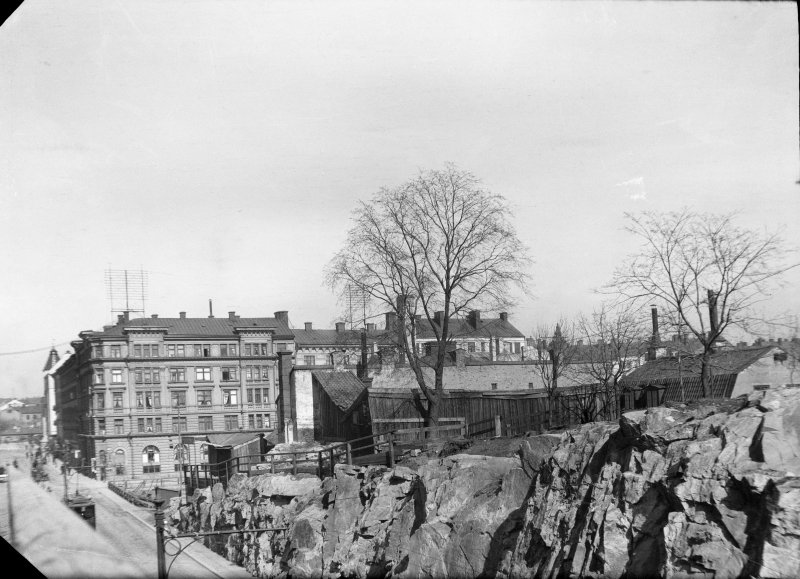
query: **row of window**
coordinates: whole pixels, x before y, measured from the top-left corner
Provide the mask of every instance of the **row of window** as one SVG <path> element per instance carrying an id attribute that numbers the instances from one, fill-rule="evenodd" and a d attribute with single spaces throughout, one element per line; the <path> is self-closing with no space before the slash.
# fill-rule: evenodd
<path id="1" fill-rule="evenodd" d="M 484 341 L 478 342 L 471 341 L 463 343 L 467 352 L 474 353 L 479 351 L 484 353 L 489 352 L 489 345 L 488 341 Z M 521 344 L 518 342 L 501 342 L 502 352 L 519 354 L 521 350 Z M 435 343 L 425 342 L 418 345 L 420 355 L 421 354 L 430 355 L 436 346 Z"/>
<path id="2" fill-rule="evenodd" d="M 164 423 L 162 417 L 139 417 L 137 421 L 137 433 L 159 433 L 163 432 Z M 247 424 L 250 429 L 270 428 L 270 415 L 266 413 L 247 414 Z M 187 417 L 171 417 L 171 433 L 188 432 Z M 198 419 L 198 431 L 215 431 L 214 417 L 210 415 L 205 416 L 201 415 Z M 239 416 L 235 414 L 223 415 L 224 430 L 239 430 Z M 113 434 L 126 434 L 124 419 L 113 419 Z M 106 421 L 101 417 L 98 421 L 98 431 L 103 434 L 106 430 Z"/>
<path id="3" fill-rule="evenodd" d="M 160 390 L 144 390 L 136 392 L 136 408 L 141 409 L 157 409 L 162 407 Z M 269 388 L 247 388 L 246 393 L 247 404 L 269 404 Z M 223 402 L 224 406 L 239 406 L 239 389 L 222 389 Z M 170 391 L 170 398 L 171 406 L 175 408 L 186 407 L 186 390 L 181 390 Z M 212 390 L 197 390 L 195 394 L 198 407 L 212 406 Z M 111 392 L 112 409 L 124 409 L 124 392 Z M 105 409 L 105 392 L 97 392 L 94 397 L 95 409 Z"/>
<path id="4" fill-rule="evenodd" d="M 220 344 L 164 344 L 163 349 L 161 344 L 155 343 L 151 344 L 131 344 L 129 351 L 133 358 L 155 358 L 163 356 L 170 357 L 239 357 L 240 345 L 236 343 Z M 241 346 L 242 356 L 265 356 L 273 354 L 272 342 L 265 343 L 246 343 Z M 93 356 L 103 358 L 108 351 L 108 358 L 123 358 L 123 345 L 112 345 L 108 346 L 96 345 L 93 349 Z M 286 351 L 288 346 L 284 343 L 280 343 L 274 348 L 278 351 Z"/>
<path id="5" fill-rule="evenodd" d="M 239 381 L 239 367 L 223 367 L 219 368 L 205 367 L 194 367 L 194 382 L 212 382 L 217 369 L 222 382 Z M 161 368 L 154 368 L 142 367 L 131 370 L 135 384 L 161 384 Z M 268 381 L 272 366 L 244 366 L 243 375 L 247 381 Z M 184 367 L 168 368 L 169 383 L 186 383 L 187 369 Z M 124 384 L 124 368 L 110 369 L 110 384 Z M 99 369 L 94 372 L 94 385 L 100 385 L 105 384 L 105 370 Z"/>

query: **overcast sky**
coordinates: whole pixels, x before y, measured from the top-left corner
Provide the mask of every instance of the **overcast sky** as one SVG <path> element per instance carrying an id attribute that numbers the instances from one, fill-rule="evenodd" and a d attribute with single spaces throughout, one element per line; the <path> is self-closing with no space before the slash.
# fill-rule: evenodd
<path id="1" fill-rule="evenodd" d="M 268 316 L 287 309 L 293 326 L 332 327 L 341 308 L 323 282 L 323 268 L 343 241 L 356 201 L 450 160 L 481 178 L 485 187 L 505 196 L 514 208 L 515 225 L 534 258 L 532 291 L 511 314 L 511 321 L 527 335 L 541 322 L 592 310 L 600 299 L 591 291 L 609 280 L 614 267 L 633 247 L 623 228 L 623 211 L 693 208 L 705 211 L 741 210 L 741 225 L 781 230 L 789 244 L 800 247 L 800 155 L 798 151 L 798 38 L 794 3 L 656 2 L 356 2 L 148 0 L 27 0 L 0 30 L 0 305 L 0 396 L 41 395 L 41 370 L 51 343 L 62 353 L 82 329 L 99 329 L 113 319 L 103 276 L 107 268 L 149 271 L 147 314 L 205 316 L 212 298 L 216 315 Z M 800 312 L 800 272 L 793 272 L 770 306 L 777 311 Z"/>

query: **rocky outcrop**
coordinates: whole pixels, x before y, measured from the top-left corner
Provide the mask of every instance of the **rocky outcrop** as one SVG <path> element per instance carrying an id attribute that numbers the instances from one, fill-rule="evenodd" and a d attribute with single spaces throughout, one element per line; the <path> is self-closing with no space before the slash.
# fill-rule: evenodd
<path id="1" fill-rule="evenodd" d="M 753 394 L 750 399 L 652 409 L 625 414 L 619 423 L 591 423 L 557 437 L 533 436 L 521 439 L 518 457 L 496 457 L 461 454 L 423 459 L 396 468 L 336 466 L 335 476 L 322 481 L 311 475 L 235 477 L 224 492 L 221 486 L 196 493 L 187 507 L 172 506 L 171 522 L 181 530 L 271 527 L 286 530 L 221 538 L 210 545 L 258 576 L 329 577 L 440 577 L 669 576 L 728 577 L 747 576 L 800 577 L 800 389 L 790 388 Z"/>

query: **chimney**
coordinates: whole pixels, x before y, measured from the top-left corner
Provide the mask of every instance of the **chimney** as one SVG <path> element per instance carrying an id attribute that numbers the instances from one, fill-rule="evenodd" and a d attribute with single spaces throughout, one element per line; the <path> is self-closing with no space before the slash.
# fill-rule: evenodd
<path id="1" fill-rule="evenodd" d="M 209 318 L 213 318 L 213 308 L 212 299 L 209 299 Z"/>
<path id="2" fill-rule="evenodd" d="M 500 320 L 505 322 L 508 321 L 508 313 L 506 312 L 501 312 L 499 315 Z"/>
<path id="3" fill-rule="evenodd" d="M 312 330 L 312 322 L 305 322 L 304 325 L 305 331 L 309 331 Z"/>
<path id="4" fill-rule="evenodd" d="M 118 314 L 117 319 L 117 324 L 119 325 L 125 322 L 123 314 Z"/>
<path id="5" fill-rule="evenodd" d="M 709 310 L 710 334 L 715 337 L 718 329 L 717 297 L 717 295 L 711 290 L 707 291 Z"/>
<path id="6" fill-rule="evenodd" d="M 578 339 L 576 345 L 579 346 L 583 346 L 584 344 L 582 339 Z"/>
<path id="7" fill-rule="evenodd" d="M 130 319 L 130 312 L 128 311 L 124 311 L 123 314 L 124 317 L 123 318 L 125 322 L 128 322 Z"/>
<path id="8" fill-rule="evenodd" d="M 468 320 L 473 329 L 478 329 L 480 322 L 480 310 L 472 310 L 468 316 Z"/>
<path id="9" fill-rule="evenodd" d="M 288 320 L 288 311 L 275 311 L 274 314 L 275 319 L 287 325 L 288 325 L 289 321 Z"/>
<path id="10" fill-rule="evenodd" d="M 151 317 L 152 319 L 156 319 L 158 318 L 158 314 L 152 314 Z"/>
<path id="11" fill-rule="evenodd" d="M 441 328 L 443 324 L 444 316 L 444 312 L 442 311 L 436 311 L 434 315 L 434 322 L 437 326 Z"/>
<path id="12" fill-rule="evenodd" d="M 466 358 L 464 349 L 458 347 L 455 351 L 455 361 L 456 367 L 461 368 L 465 367 L 465 358 Z"/>
<path id="13" fill-rule="evenodd" d="M 337 322 L 335 325 L 337 334 L 345 331 L 345 323 L 343 322 Z"/>
<path id="14" fill-rule="evenodd" d="M 660 342 L 659 330 L 658 315 L 657 308 L 654 304 L 651 307 L 652 331 L 652 341 L 654 347 Z"/>
<path id="15" fill-rule="evenodd" d="M 385 329 L 388 331 L 393 330 L 396 324 L 396 314 L 393 312 L 387 312 L 385 315 Z"/>
<path id="16" fill-rule="evenodd" d="M 186 313 L 185 311 L 181 311 L 180 313 L 179 311 L 179 318 L 181 319 L 185 319 L 186 317 Z"/>
<path id="17" fill-rule="evenodd" d="M 367 323 L 366 328 L 366 329 L 368 332 L 372 332 L 376 330 L 376 324 L 374 323 Z"/>
<path id="18" fill-rule="evenodd" d="M 235 311 L 229 311 L 228 314 L 228 316 L 230 320 L 234 320 L 238 318 L 237 317 L 235 313 Z"/>

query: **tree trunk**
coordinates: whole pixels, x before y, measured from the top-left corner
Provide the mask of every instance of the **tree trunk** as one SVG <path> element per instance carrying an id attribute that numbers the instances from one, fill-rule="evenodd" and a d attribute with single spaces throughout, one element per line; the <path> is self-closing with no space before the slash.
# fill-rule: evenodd
<path id="1" fill-rule="evenodd" d="M 711 398 L 713 394 L 712 391 L 712 371 L 710 358 L 712 353 L 707 349 L 702 354 L 701 362 L 702 366 L 701 375 L 701 382 L 703 397 L 707 398 Z"/>

